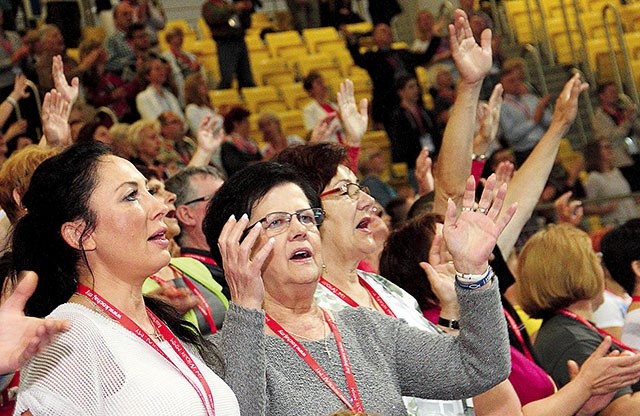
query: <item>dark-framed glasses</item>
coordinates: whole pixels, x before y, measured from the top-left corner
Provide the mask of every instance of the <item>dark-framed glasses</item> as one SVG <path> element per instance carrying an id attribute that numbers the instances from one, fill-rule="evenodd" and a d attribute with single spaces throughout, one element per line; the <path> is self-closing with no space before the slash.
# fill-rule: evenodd
<path id="1" fill-rule="evenodd" d="M 296 211 L 292 213 L 282 212 L 271 212 L 261 219 L 255 222 L 244 231 L 247 233 L 258 223 L 262 223 L 264 231 L 270 236 L 279 234 L 287 230 L 294 216 L 298 219 L 299 222 L 309 228 L 320 226 L 324 220 L 325 216 L 325 212 L 320 208 L 309 208 Z"/>
<path id="2" fill-rule="evenodd" d="M 369 194 L 369 188 L 356 183 L 342 183 L 337 187 L 322 193 L 320 196 L 321 198 L 333 194 L 338 193 L 342 196 L 347 195 L 352 199 L 358 199 L 360 192 L 365 192 L 363 193 Z"/>
<path id="3" fill-rule="evenodd" d="M 199 202 L 203 202 L 203 201 L 207 202 L 211 200 L 215 195 L 215 193 L 212 193 L 212 194 L 201 197 L 196 198 L 192 200 L 186 202 L 180 205 L 188 205 L 193 204 Z"/>

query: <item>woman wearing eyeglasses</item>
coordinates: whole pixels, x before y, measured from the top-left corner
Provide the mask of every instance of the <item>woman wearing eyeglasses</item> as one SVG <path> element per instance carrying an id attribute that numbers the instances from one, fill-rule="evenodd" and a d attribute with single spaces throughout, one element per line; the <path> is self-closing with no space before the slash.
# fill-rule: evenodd
<path id="1" fill-rule="evenodd" d="M 401 395 L 413 395 L 427 398 L 460 399 L 487 390 L 506 377 L 508 373 L 506 326 L 502 318 L 498 290 L 486 261 L 498 235 L 509 220 L 513 209 L 498 217 L 503 193 L 492 204 L 493 187 L 489 184 L 480 203 L 482 207 L 492 207 L 488 215 L 473 211 L 473 189 L 466 194 L 461 216 L 457 217 L 454 203 L 450 204 L 446 222 L 445 238 L 450 248 L 457 271 L 481 275 L 474 285 L 460 279 L 458 293 L 461 304 L 461 320 L 467 323 L 456 337 L 426 332 L 367 308 L 345 308 L 335 311 L 319 306 L 314 297 L 323 272 L 323 260 L 331 267 L 322 251 L 337 239 L 349 240 L 352 248 L 368 246 L 372 240 L 368 227 L 371 199 L 352 183 L 356 177 L 343 165 L 339 165 L 336 177 L 329 179 L 323 198 L 326 214 L 320 207 L 319 193 L 293 167 L 265 161 L 251 166 L 229 179 L 211 200 L 203 228 L 214 257 L 223 268 L 231 290 L 232 302 L 220 335 L 212 338 L 223 354 L 226 365 L 225 378 L 238 397 L 242 415 L 328 415 L 340 410 L 396 416 L 408 414 Z M 329 238 L 329 230 L 321 232 L 326 240 L 321 242 L 319 228 L 327 227 L 339 234 Z M 326 253 L 337 263 L 336 251 Z M 345 224 L 341 230 L 334 226 L 335 221 Z M 366 307 L 371 304 L 358 298 Z"/>

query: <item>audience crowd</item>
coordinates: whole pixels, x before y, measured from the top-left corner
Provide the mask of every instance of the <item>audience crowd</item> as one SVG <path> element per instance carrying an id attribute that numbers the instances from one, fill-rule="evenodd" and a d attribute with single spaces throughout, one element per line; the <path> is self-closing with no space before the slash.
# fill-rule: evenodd
<path id="1" fill-rule="evenodd" d="M 0 28 L 0 247 L 0 415 L 99 415 L 110 414 L 207 415 L 581 415 L 637 415 L 640 408 L 640 197 L 640 128 L 637 109 L 609 82 L 595 87 L 599 105 L 592 120 L 593 134 L 583 148 L 574 150 L 565 138 L 578 114 L 579 97 L 591 87 L 574 74 L 554 100 L 537 92 L 529 82 L 524 61 L 502 56 L 490 16 L 465 0 L 452 15 L 438 19 L 427 10 L 416 13 L 414 43 L 410 49 L 396 49 L 389 20 L 401 10 L 398 2 L 368 1 L 374 24 L 368 51 L 362 38 L 342 25 L 362 21 L 349 0 L 287 0 L 295 30 L 336 25 L 355 64 L 370 75 L 372 98 L 357 101 L 354 83 L 346 78 L 334 92 L 320 70 L 299 75 L 309 99 L 301 114 L 305 137 L 288 131 L 279 111 L 237 105 L 216 107 L 209 93 L 214 81 L 197 55 L 185 50 L 185 30 L 172 26 L 158 36 L 167 19 L 157 2 L 121 0 L 107 17 L 114 23 L 105 39 L 80 38 L 76 57 L 69 54 L 61 28 L 49 23 L 24 35 Z M 216 44 L 220 71 L 219 89 L 255 87 L 245 35 L 259 0 L 206 0 L 201 12 Z M 366 140 L 372 133 L 384 136 L 389 146 Z M 418 73 L 424 70 L 430 81 L 425 86 Z"/>

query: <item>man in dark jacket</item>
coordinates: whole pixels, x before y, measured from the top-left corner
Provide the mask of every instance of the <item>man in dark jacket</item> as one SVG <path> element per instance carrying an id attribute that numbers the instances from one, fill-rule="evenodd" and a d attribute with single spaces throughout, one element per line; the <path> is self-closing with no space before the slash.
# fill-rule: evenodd
<path id="1" fill-rule="evenodd" d="M 391 114 L 399 105 L 399 99 L 395 89 L 395 83 L 400 77 L 408 75 L 416 77 L 415 68 L 419 65 L 429 62 L 437 50 L 440 43 L 440 37 L 434 37 L 426 51 L 422 53 L 415 53 L 408 50 L 392 50 L 393 36 L 390 27 L 386 24 L 380 23 L 374 27 L 372 36 L 377 49 L 361 54 L 358 42 L 348 35 L 348 48 L 355 63 L 367 71 L 373 84 L 372 111 L 372 119 L 377 128 L 384 126 L 388 128 L 389 119 Z"/>
<path id="2" fill-rule="evenodd" d="M 251 26 L 251 15 L 254 10 L 253 0 L 234 0 L 228 2 L 224 0 L 207 0 L 202 7 L 202 16 L 210 28 L 213 38 L 217 42 L 218 58 L 221 77 L 218 89 L 230 89 L 234 75 L 237 76 L 239 87 L 251 87 L 255 85 L 250 65 L 248 50 L 244 38 L 246 29 Z"/>

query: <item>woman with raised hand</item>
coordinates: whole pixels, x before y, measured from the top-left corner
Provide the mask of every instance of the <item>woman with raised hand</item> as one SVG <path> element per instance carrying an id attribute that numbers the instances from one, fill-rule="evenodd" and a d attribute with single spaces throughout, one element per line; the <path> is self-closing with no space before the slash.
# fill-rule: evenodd
<path id="1" fill-rule="evenodd" d="M 232 391 L 207 365 L 219 365 L 216 350 L 198 334 L 192 326 L 180 320 L 175 311 L 156 300 L 142 297 L 142 285 L 146 278 L 168 264 L 170 258 L 164 218 L 169 209 L 147 191 L 145 179 L 130 162 L 111 154 L 106 145 L 96 142 L 71 146 L 60 154 L 44 161 L 37 169 L 22 202 L 27 212 L 16 225 L 13 237 L 14 282 L 20 270 L 32 270 L 39 276 L 38 286 L 25 308 L 28 316 L 63 319 L 71 323 L 71 327 L 55 339 L 23 367 L 21 384 L 16 407 L 16 415 L 94 415 L 117 414 L 191 415 L 239 415 L 238 403 Z"/>
<path id="2" fill-rule="evenodd" d="M 337 312 L 321 308 L 313 298 L 324 268 L 319 228 L 325 218 L 318 193 L 295 169 L 276 163 L 264 162 L 247 167 L 241 175 L 232 176 L 218 191 L 210 203 L 203 228 L 214 258 L 223 268 L 230 287 L 232 302 L 219 338 L 213 338 L 221 350 L 227 366 L 225 379 L 237 394 L 243 415 L 311 415 L 330 414 L 344 407 L 359 412 L 381 413 L 387 416 L 406 415 L 402 394 L 434 399 L 456 400 L 484 392 L 506 378 L 508 371 L 506 328 L 501 312 L 494 276 L 487 262 L 495 241 L 513 213 L 513 206 L 499 216 L 506 187 L 502 188 L 492 202 L 494 190 L 490 181 L 479 203 L 481 210 L 474 210 L 474 185 L 471 181 L 462 204 L 462 213 L 458 216 L 454 202 L 450 204 L 445 220 L 445 237 L 457 271 L 462 329 L 457 337 L 426 332 L 367 308 L 345 308 Z M 345 212 L 332 220 L 349 222 L 351 228 L 340 236 L 361 245 L 371 244 L 367 215 L 357 208 L 373 201 L 361 189 L 343 178 L 331 183 L 326 196 Z"/>

